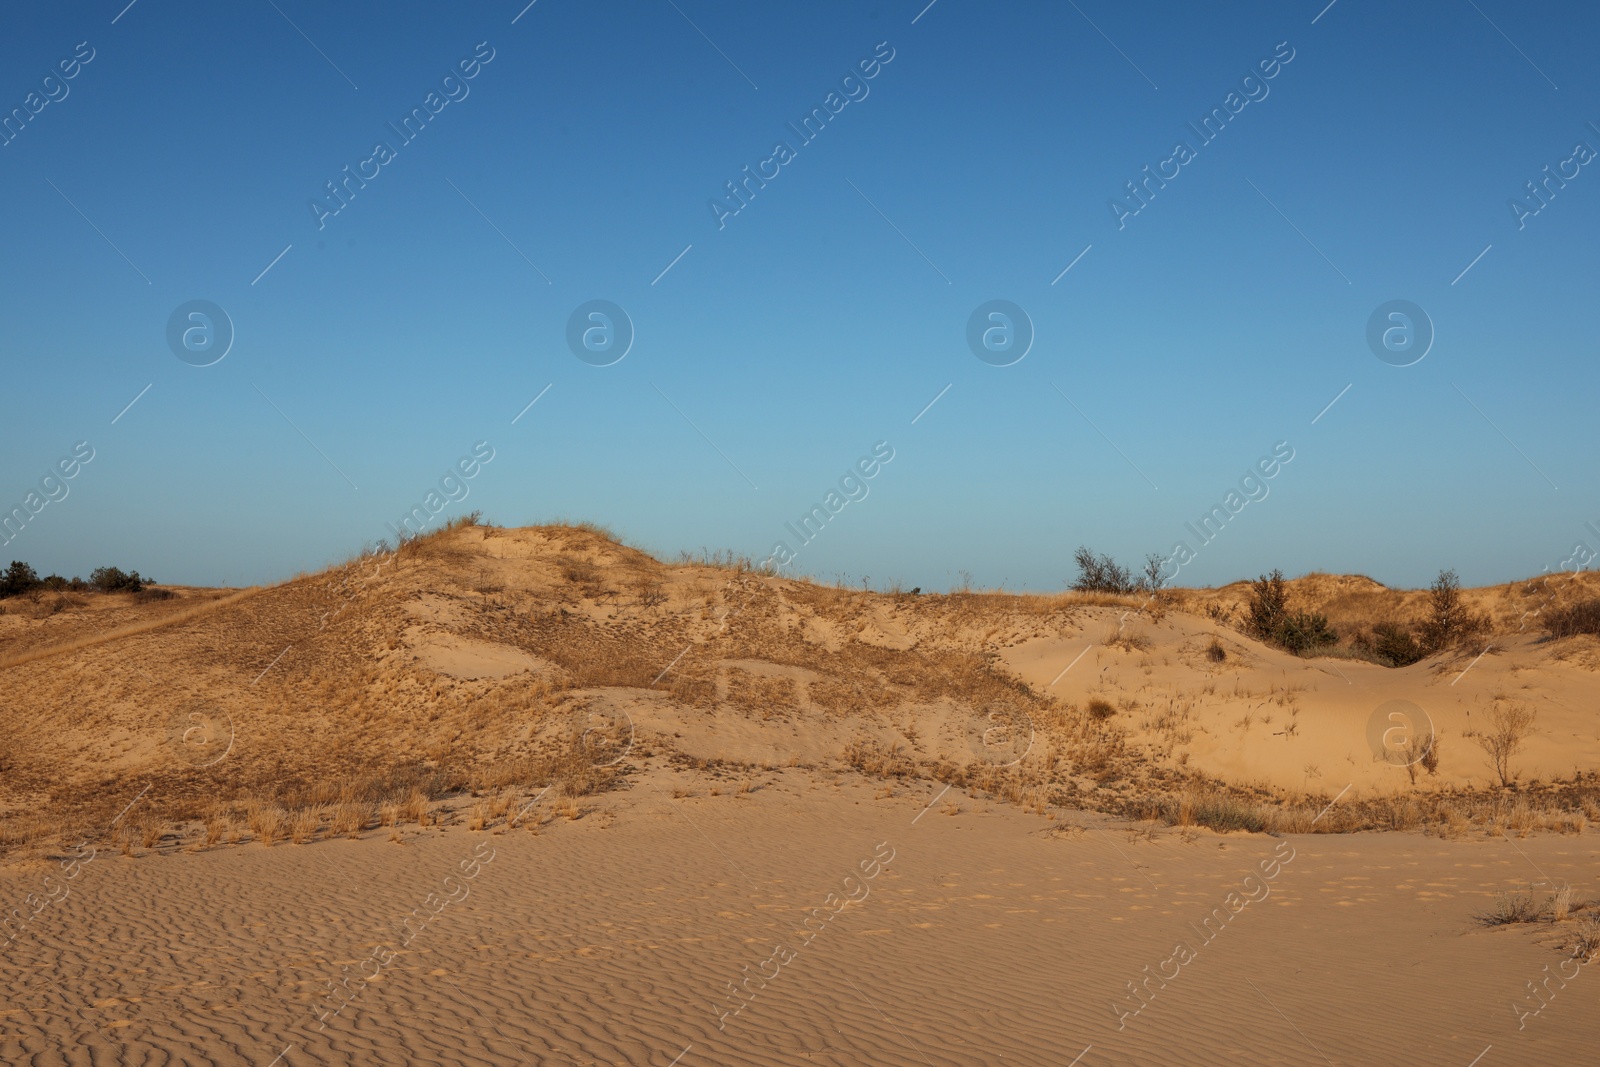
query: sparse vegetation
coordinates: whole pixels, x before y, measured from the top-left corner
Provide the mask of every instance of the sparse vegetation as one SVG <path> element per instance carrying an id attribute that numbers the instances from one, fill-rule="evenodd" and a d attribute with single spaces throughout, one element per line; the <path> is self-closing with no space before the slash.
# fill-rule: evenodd
<path id="1" fill-rule="evenodd" d="M 1092 698 L 1087 702 L 1085 710 L 1092 719 L 1103 722 L 1112 718 L 1116 715 L 1116 707 L 1104 698 Z"/>
<path id="2" fill-rule="evenodd" d="M 1600 599 L 1588 599 L 1554 610 L 1545 615 L 1544 624 L 1546 631 L 1551 638 L 1571 637 L 1579 634 L 1600 635 Z"/>
<path id="3" fill-rule="evenodd" d="M 1420 733 L 1413 733 L 1401 753 L 1411 784 L 1415 785 L 1420 768 L 1430 775 L 1436 775 L 1439 766 L 1441 745 L 1438 736 L 1432 732 Z"/>
<path id="4" fill-rule="evenodd" d="M 161 676 L 168 648 L 180 662 L 192 647 L 241 649 L 236 680 L 267 702 L 266 716 L 237 721 L 253 733 L 249 761 L 170 773 L 142 804 L 152 810 L 121 842 L 136 850 L 154 825 L 159 847 L 214 846 L 248 834 L 261 844 L 363 835 L 380 823 L 403 842 L 424 826 L 462 824 L 488 831 L 547 825 L 556 809 L 598 812 L 581 800 L 615 787 L 652 752 L 696 776 L 674 796 L 741 795 L 760 784 L 752 764 L 686 759 L 670 737 L 639 738 L 598 716 L 618 700 L 651 699 L 701 715 L 785 724 L 791 734 L 824 723 L 842 739 L 825 756 L 788 754 L 775 763 L 826 770 L 847 767 L 890 783 L 932 779 L 1044 814 L 1075 807 L 1222 829 L 1294 833 L 1407 828 L 1435 834 L 1577 832 L 1600 815 L 1600 788 L 1575 780 L 1560 792 L 1470 793 L 1448 783 L 1412 794 L 1342 801 L 1319 819 L 1334 797 L 1309 792 L 1336 780 L 1308 770 L 1300 793 L 1206 780 L 1187 745 L 1208 732 L 1262 728 L 1276 745 L 1303 745 L 1301 692 L 1317 685 L 1276 677 L 1262 693 L 1253 662 L 1191 619 L 1187 638 L 1131 625 L 1140 589 L 1160 578 L 1154 569 L 1135 579 L 1111 559 L 1081 550 L 1088 588 L 1048 597 L 981 591 L 915 597 L 760 575 L 729 553 L 671 566 L 573 525 L 509 532 L 462 521 L 406 541 L 411 566 L 392 566 L 393 552 L 365 553 L 341 571 L 307 576 L 256 594 L 245 612 L 140 611 L 136 597 L 112 602 L 114 629 L 85 620 L 95 649 L 109 632 Z M 24 745 L 5 752 L 7 780 L 53 797 L 50 811 L 0 818 L 0 852 L 105 824 L 138 788 L 80 777 L 81 794 L 47 780 L 48 767 Z M 1321 595 L 1272 572 L 1210 615 L 1218 620 L 1267 619 L 1274 643 L 1299 651 L 1322 648 Z M 1075 631 L 1131 654 L 1096 649 L 1074 676 L 1102 672 L 1070 698 L 1016 680 L 991 652 L 1039 634 Z M 450 615 L 447 631 L 522 652 L 533 667 L 504 678 L 452 678 L 416 657 L 417 614 L 406 603 Z M 972 740 L 921 714 L 932 706 L 958 721 L 963 708 L 992 722 L 1031 723 L 1034 734 L 1015 762 L 975 760 Z M 143 671 L 113 674 L 104 702 L 133 707 L 151 699 Z M 1438 771 L 1441 740 L 1433 735 L 1409 753 L 1414 785 Z M 1187 694 L 1149 676 L 1167 665 L 1197 666 L 1203 683 Z M 50 620 L 58 657 L 78 633 L 71 617 Z M 10 610 L 42 621 L 50 595 Z M 1200 590 L 1162 590 L 1179 611 Z M 1506 734 L 1503 786 L 1520 746 Z M 1196 708 L 1230 702 L 1226 717 L 1197 717 Z M 521 806 L 546 785 L 552 791 L 530 816 Z M 25 563 L 0 580 L 31 582 Z M 534 552 L 495 543 L 519 534 Z M 185 622 L 148 638 L 163 618 Z M 25 643 L 4 662 L 37 654 Z M 61 671 L 38 672 L 53 686 Z"/>
<path id="5" fill-rule="evenodd" d="M 1276 569 L 1250 583 L 1247 626 L 1250 633 L 1262 641 L 1277 645 L 1297 655 L 1308 655 L 1323 647 L 1334 644 L 1339 638 L 1325 616 L 1317 613 L 1289 611 L 1290 590 L 1281 570 Z"/>
<path id="6" fill-rule="evenodd" d="M 1579 960 L 1586 962 L 1592 961 L 1600 952 L 1600 915 L 1589 914 L 1579 925 L 1575 933 L 1575 942 L 1572 949 L 1572 955 Z"/>
<path id="7" fill-rule="evenodd" d="M 1483 731 L 1476 731 L 1468 736 L 1485 752 L 1491 767 L 1503 787 L 1509 787 L 1517 776 L 1510 762 L 1523 748 L 1527 738 L 1531 735 L 1538 714 L 1531 707 L 1497 700 L 1489 711 L 1490 729 Z"/>
<path id="8" fill-rule="evenodd" d="M 1382 622 L 1373 626 L 1370 638 L 1365 639 L 1362 643 L 1380 662 L 1392 667 L 1404 667 L 1419 661 L 1427 654 L 1423 645 L 1410 630 L 1392 622 Z"/>
<path id="9" fill-rule="evenodd" d="M 1078 577 L 1072 582 L 1072 589 L 1081 592 L 1120 594 L 1131 594 L 1137 590 L 1138 584 L 1130 570 L 1116 563 L 1113 558 L 1105 554 L 1096 554 L 1086 546 L 1080 546 L 1073 555 L 1079 571 Z"/>
<path id="10" fill-rule="evenodd" d="M 1419 640 L 1423 649 L 1430 654 L 1442 651 L 1486 628 L 1487 621 L 1469 613 L 1461 595 L 1459 578 L 1454 570 L 1441 570 L 1430 588 L 1429 613 L 1419 628 Z"/>
<path id="11" fill-rule="evenodd" d="M 1499 893 L 1491 910 L 1481 917 L 1483 924 L 1491 926 L 1509 925 L 1538 922 L 1548 909 L 1548 902 L 1539 900 L 1530 887 L 1524 890 Z"/>
<path id="12" fill-rule="evenodd" d="M 1198 793 L 1186 793 L 1162 802 L 1159 809 L 1161 817 L 1170 825 L 1181 827 L 1204 827 L 1221 832 L 1239 831 L 1263 832 L 1269 828 L 1269 821 L 1259 805 L 1249 804 L 1230 794 L 1221 792 L 1202 792 Z"/>

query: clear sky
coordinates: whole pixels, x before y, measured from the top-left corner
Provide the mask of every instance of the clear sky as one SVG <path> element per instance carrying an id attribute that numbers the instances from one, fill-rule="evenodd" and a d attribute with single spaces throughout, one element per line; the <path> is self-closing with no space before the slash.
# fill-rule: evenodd
<path id="1" fill-rule="evenodd" d="M 1128 560 L 1188 544 L 1181 584 L 1216 584 L 1272 568 L 1366 573 L 1389 584 L 1423 585 L 1443 566 L 1480 585 L 1554 569 L 1580 539 L 1600 549 L 1595 423 L 1600 200 L 1600 16 L 1591 3 L 1487 0 L 1189 3 L 980 3 L 968 0 L 778 5 L 679 0 L 475 4 L 115 1 L 19 8 L 0 32 L 0 184 L 5 210 L 0 504 L 24 508 L 0 554 L 71 575 L 110 562 L 172 583 L 255 584 L 327 565 L 384 536 L 480 441 L 492 452 L 432 522 L 475 507 L 499 524 L 592 519 L 651 552 L 724 547 L 762 559 L 783 541 L 798 572 L 945 589 L 965 570 L 981 585 L 1059 589 L 1081 542 Z M 569 319 L 595 299 L 621 307 L 634 335 L 624 358 L 569 345 Z M 969 345 L 969 318 L 994 299 L 1023 309 L 1034 337 L 1025 357 Z M 1432 321 L 1433 345 L 1417 363 L 1402 319 L 1380 321 L 1401 353 L 1368 343 L 1368 320 L 1392 300 L 1410 301 Z M 232 324 L 232 346 L 217 363 L 202 320 L 185 319 L 190 301 L 214 303 Z M 1226 494 L 1282 441 L 1294 456 L 1233 499 Z M 894 457 L 843 488 L 831 513 L 825 497 L 881 441 Z M 1208 544 L 1186 527 L 1216 506 L 1228 517 Z M 736 201 L 725 190 L 746 169 L 769 176 Z M 39 486 L 84 441 L 94 458 Z M 789 528 L 820 503 L 806 544 Z"/>

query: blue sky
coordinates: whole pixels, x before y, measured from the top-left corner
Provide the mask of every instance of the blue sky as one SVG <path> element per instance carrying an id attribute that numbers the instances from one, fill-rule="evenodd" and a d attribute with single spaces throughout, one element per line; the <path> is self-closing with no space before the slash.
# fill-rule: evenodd
<path id="1" fill-rule="evenodd" d="M 1593 449 L 1600 168 L 1584 164 L 1521 228 L 1507 203 L 1585 144 L 1600 149 L 1600 16 L 1582 3 L 1431 2 L 1391 9 L 1368 3 L 1106 4 L 840 3 L 781 10 L 700 0 L 476 5 L 118 2 L 31 9 L 0 33 L 0 113 L 55 94 L 0 150 L 0 186 L 8 206 L 3 331 L 8 390 L 0 438 L 0 504 L 16 505 L 79 440 L 96 455 L 0 552 L 69 575 L 111 562 L 176 583 L 256 584 L 327 565 L 386 533 L 478 441 L 495 451 L 448 514 L 476 508 L 501 525 L 588 518 L 663 556 L 708 545 L 763 557 L 785 541 L 800 572 L 944 589 L 964 570 L 980 585 L 1058 589 L 1081 542 L 1132 561 L 1186 538 L 1196 552 L 1179 581 L 1211 585 L 1269 569 L 1347 571 L 1414 586 L 1449 566 L 1477 585 L 1553 568 L 1600 517 Z M 1381 362 L 1366 343 L 1368 317 L 1394 298 L 1420 305 L 1436 331 L 1428 356 L 1406 368 Z M 1006 368 L 979 361 L 966 342 L 968 316 L 993 298 L 1021 306 L 1036 334 L 1026 358 Z M 636 337 L 622 361 L 595 367 L 568 350 L 568 316 L 596 298 L 624 308 Z M 168 347 L 167 319 L 191 299 L 223 307 L 236 336 L 224 360 L 196 368 Z M 1283 440 L 1296 456 L 1205 546 L 1184 531 Z M 806 546 L 786 530 L 881 440 L 895 456 Z M 1122 228 L 1108 202 L 1182 139 L 1195 156 Z M 395 156 L 321 229 L 308 203 L 382 139 Z M 709 202 L 782 139 L 795 156 L 721 228 Z M 893 55 L 808 145 L 788 129 L 875 53 Z M 433 92 L 458 94 L 406 145 L 389 128 Z M 1208 145 L 1187 126 L 1245 90 L 1255 95 Z M 80 47 L 94 51 L 70 80 L 41 83 Z M 494 55 L 466 82 L 442 80 L 475 52 Z M 1240 80 L 1292 49 L 1267 82 Z"/>

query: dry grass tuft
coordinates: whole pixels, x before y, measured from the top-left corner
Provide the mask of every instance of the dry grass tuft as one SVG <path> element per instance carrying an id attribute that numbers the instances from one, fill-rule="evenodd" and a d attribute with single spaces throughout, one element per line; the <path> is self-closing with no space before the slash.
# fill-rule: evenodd
<path id="1" fill-rule="evenodd" d="M 330 817 L 329 834 L 334 835 L 344 834 L 352 838 L 358 838 L 372 820 L 372 806 L 368 803 L 353 799 L 347 799 L 342 801 L 334 808 Z"/>
<path id="2" fill-rule="evenodd" d="M 413 788 L 406 795 L 400 806 L 401 821 L 414 822 L 420 827 L 428 826 L 429 799 L 426 793 L 418 788 Z"/>
<path id="3" fill-rule="evenodd" d="M 1569 918 L 1570 912 L 1572 889 L 1571 884 L 1563 884 L 1552 896 L 1550 907 L 1552 921 L 1563 922 Z"/>
<path id="4" fill-rule="evenodd" d="M 1197 792 L 1191 791 L 1174 798 L 1168 798 L 1157 805 L 1156 814 L 1169 825 L 1183 827 L 1206 827 L 1220 832 L 1243 831 L 1256 833 L 1268 831 L 1272 822 L 1268 810 L 1264 810 L 1262 805 L 1247 803 L 1227 793 L 1216 791 Z"/>
<path id="5" fill-rule="evenodd" d="M 206 847 L 212 847 L 225 840 L 228 834 L 233 828 L 233 820 L 230 813 L 226 809 L 215 810 L 207 816 L 205 827 L 205 835 L 204 842 Z"/>
<path id="6" fill-rule="evenodd" d="M 315 838 L 322 821 L 320 807 L 306 806 L 294 813 L 290 820 L 289 831 L 291 842 L 296 845 L 303 844 Z"/>
<path id="7" fill-rule="evenodd" d="M 263 803 L 253 805 L 247 816 L 248 825 L 256 840 L 269 848 L 283 833 L 287 816 L 285 810 L 276 804 Z"/>

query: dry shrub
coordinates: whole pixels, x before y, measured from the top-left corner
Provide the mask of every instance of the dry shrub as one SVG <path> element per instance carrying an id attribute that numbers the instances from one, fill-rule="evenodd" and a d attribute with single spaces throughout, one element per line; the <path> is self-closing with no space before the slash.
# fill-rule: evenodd
<path id="1" fill-rule="evenodd" d="M 808 693 L 811 703 L 826 714 L 837 716 L 852 715 L 869 708 L 887 708 L 898 702 L 899 696 L 894 689 L 869 676 L 844 678 L 827 677 L 808 683 Z M 946 692 L 952 696 L 961 696 L 963 687 L 953 686 Z"/>
<path id="2" fill-rule="evenodd" d="M 1151 646 L 1150 639 L 1143 630 L 1123 625 L 1107 628 L 1102 638 L 1102 644 L 1108 647 L 1119 647 L 1126 651 L 1147 651 Z"/>
<path id="3" fill-rule="evenodd" d="M 860 736 L 848 742 L 842 753 L 843 760 L 849 765 L 862 773 L 886 777 L 902 777 L 914 774 L 916 770 L 916 763 L 904 753 L 899 745 L 886 746 L 876 738 Z"/>
<path id="4" fill-rule="evenodd" d="M 1573 956 L 1585 962 L 1592 960 L 1600 951 L 1600 916 L 1591 914 L 1585 918 L 1576 931 L 1576 940 L 1573 950 Z"/>
<path id="5" fill-rule="evenodd" d="M 1226 792 L 1187 792 L 1175 798 L 1166 798 L 1158 804 L 1156 813 L 1169 825 L 1183 827 L 1204 826 L 1220 832 L 1242 831 L 1251 832 L 1265 832 L 1269 827 L 1269 810 L 1258 804 L 1247 803 Z"/>
<path id="6" fill-rule="evenodd" d="M 1089 699 L 1085 710 L 1090 717 L 1097 721 L 1105 721 L 1115 716 L 1117 710 L 1113 704 L 1102 698 Z"/>
<path id="7" fill-rule="evenodd" d="M 1468 735 L 1485 753 L 1502 786 L 1508 787 L 1516 777 L 1516 773 L 1511 767 L 1511 760 L 1522 749 L 1527 738 L 1532 734 L 1537 715 L 1534 709 L 1525 705 L 1504 702 L 1497 699 L 1489 711 L 1490 729 L 1474 732 Z"/>
<path id="8" fill-rule="evenodd" d="M 1380 811 L 1386 823 L 1386 828 L 1399 831 L 1411 830 L 1420 824 L 1423 815 L 1416 801 L 1410 797 L 1393 796 L 1384 798 L 1378 801 Z"/>
<path id="9" fill-rule="evenodd" d="M 714 706 L 717 696 L 717 687 L 714 678 L 697 674 L 681 673 L 675 668 L 665 681 L 665 688 L 674 701 L 687 706 L 708 708 Z"/>
<path id="10" fill-rule="evenodd" d="M 1559 638 L 1582 634 L 1600 635 L 1600 599 L 1590 599 L 1567 606 L 1555 609 L 1544 616 L 1544 625 L 1551 638 Z"/>
<path id="11" fill-rule="evenodd" d="M 1224 647 L 1216 637 L 1213 637 L 1205 651 L 1205 655 L 1212 662 L 1217 663 L 1221 663 L 1225 661 L 1228 656 Z"/>
<path id="12" fill-rule="evenodd" d="M 1484 925 L 1495 926 L 1537 922 L 1546 911 L 1546 904 L 1538 900 L 1530 888 L 1528 890 L 1497 894 L 1495 903 L 1491 910 L 1479 918 Z"/>
<path id="13" fill-rule="evenodd" d="M 765 721 L 777 714 L 796 711 L 796 688 L 793 678 L 763 676 L 733 667 L 727 674 L 726 700 L 728 704 L 747 713 L 758 712 Z"/>
<path id="14" fill-rule="evenodd" d="M 1472 821 L 1470 816 L 1464 813 L 1456 806 L 1452 804 L 1442 809 L 1433 827 L 1440 836 L 1446 838 L 1455 838 L 1463 835 L 1472 827 Z"/>
<path id="15" fill-rule="evenodd" d="M 1305 805 L 1295 805 L 1277 808 L 1266 813 L 1269 832 L 1306 834 L 1325 829 L 1319 817 L 1322 809 Z"/>

